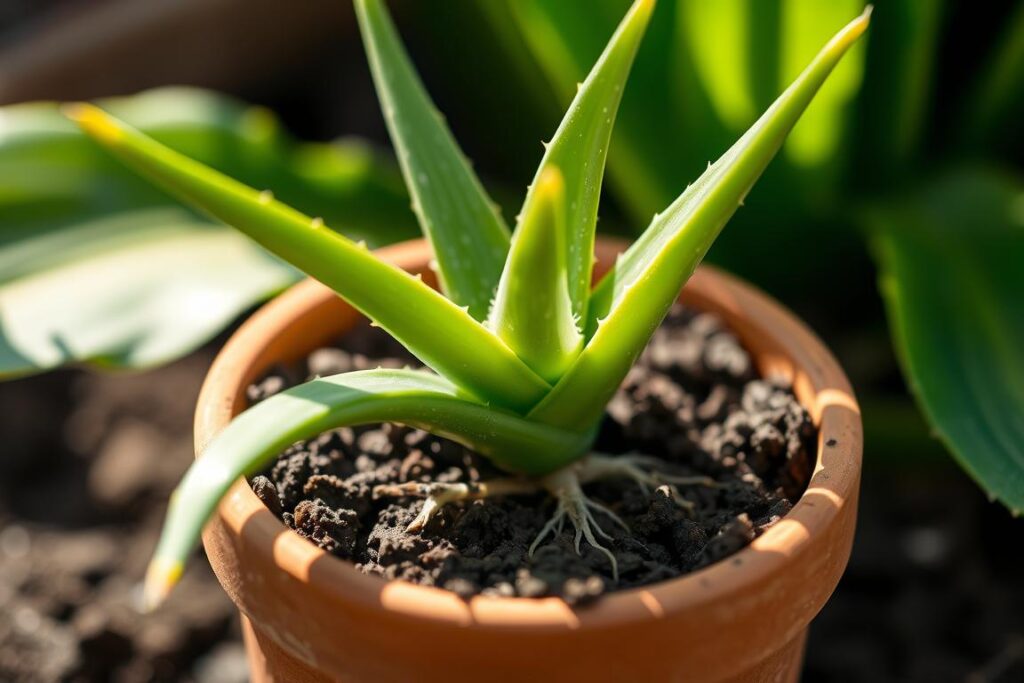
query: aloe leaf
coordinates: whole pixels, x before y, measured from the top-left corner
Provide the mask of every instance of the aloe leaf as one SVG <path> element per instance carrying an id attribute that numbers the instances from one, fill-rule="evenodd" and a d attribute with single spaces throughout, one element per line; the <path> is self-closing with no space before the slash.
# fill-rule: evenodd
<path id="1" fill-rule="evenodd" d="M 1024 509 L 1024 320 L 1024 181 L 988 171 L 972 170 L 944 177 L 898 204 L 876 208 L 868 213 L 867 222 L 880 269 L 880 285 L 904 374 L 933 429 L 971 476 L 993 497 L 1017 513 Z"/>
<path id="2" fill-rule="evenodd" d="M 31 103 L 0 107 L 0 378 L 45 370 L 66 363 L 90 363 L 104 367 L 145 367 L 182 356 L 213 337 L 240 314 L 301 277 L 301 272 L 271 256 L 235 231 L 182 206 L 107 154 L 61 114 L 56 103 Z M 102 104 L 138 123 L 147 133 L 245 181 L 279 188 L 284 197 L 323 212 L 339 228 L 382 245 L 418 232 L 397 166 L 362 142 L 295 144 L 268 111 L 214 93 L 188 88 L 161 88 L 129 97 L 104 99 Z"/>
<path id="3" fill-rule="evenodd" d="M 486 316 L 509 247 L 509 232 L 495 204 L 489 197 L 430 100 L 407 55 L 384 5 L 380 0 L 356 0 L 355 6 L 369 61 L 387 125 L 413 200 L 413 206 L 424 232 L 434 248 L 442 290 L 455 302 L 469 307 L 470 314 L 479 320 Z"/>
<path id="4" fill-rule="evenodd" d="M 559 127 L 548 145 L 533 184 L 528 191 L 520 216 L 530 215 L 532 203 L 543 200 L 537 196 L 539 181 L 547 169 L 557 167 L 564 178 L 567 213 L 563 223 L 568 260 L 569 290 L 573 314 L 583 319 L 591 287 L 594 236 L 603 175 L 615 119 L 632 63 L 655 4 L 654 0 L 637 0 L 624 18 L 586 79 L 580 86 Z"/>
<path id="5" fill-rule="evenodd" d="M 592 294 L 587 331 L 588 341 L 585 349 L 544 400 L 528 415 L 531 419 L 572 429 L 585 429 L 597 421 L 606 404 L 722 228 L 783 143 L 787 135 L 842 56 L 868 27 L 868 11 L 841 30 L 823 49 L 799 77 L 740 140 L 660 215 L 622 256 Z"/>
<path id="6" fill-rule="evenodd" d="M 267 466 L 277 455 L 292 444 L 337 427 L 389 421 L 395 421 L 453 439 L 490 458 L 495 464 L 528 473 L 542 469 L 548 455 L 571 453 L 577 456 L 588 446 L 588 441 L 576 434 L 527 422 L 522 418 L 482 404 L 441 378 L 421 371 L 379 369 L 344 374 L 313 380 L 263 401 L 239 415 L 208 445 L 202 456 L 191 467 L 173 495 L 161 538 L 147 575 L 145 600 L 151 608 L 161 601 L 179 577 L 186 560 L 197 543 L 203 527 L 230 486 L 242 475 L 252 475 Z"/>
<path id="7" fill-rule="evenodd" d="M 533 201 L 529 202 L 512 241 L 507 262 L 500 281 L 488 325 L 531 368 L 548 381 L 555 381 L 582 349 L 583 339 L 574 316 L 569 291 L 568 247 L 565 243 L 566 195 L 562 175 L 556 167 L 548 166 L 534 184 Z"/>
<path id="8" fill-rule="evenodd" d="M 258 192 L 160 144 L 90 105 L 71 105 L 66 111 L 85 131 L 123 161 L 169 191 L 241 231 L 288 262 L 331 287 L 433 369 L 482 398 L 496 404 L 521 410 L 532 406 L 549 387 L 500 340 L 464 310 L 410 274 L 379 260 L 366 248 L 326 228 L 321 219 L 312 219 L 275 200 L 269 191 Z"/>

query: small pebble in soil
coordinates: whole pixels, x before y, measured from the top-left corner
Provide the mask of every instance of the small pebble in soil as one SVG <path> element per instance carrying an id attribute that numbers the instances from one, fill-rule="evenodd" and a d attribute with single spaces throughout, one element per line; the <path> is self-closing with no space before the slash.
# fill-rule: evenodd
<path id="1" fill-rule="evenodd" d="M 478 594 L 530 597 L 558 595 L 570 603 L 585 603 L 611 590 L 640 586 L 678 576 L 733 555 L 786 514 L 807 483 L 817 435 L 812 422 L 785 382 L 757 377 L 750 355 L 716 317 L 675 306 L 610 404 L 594 449 L 610 453 L 640 452 L 663 459 L 665 475 L 712 477 L 716 487 L 682 487 L 679 492 L 692 506 L 692 512 L 680 507 L 666 487 L 648 492 L 622 480 L 588 485 L 586 493 L 626 521 L 629 531 L 602 519 L 620 571 L 616 581 L 606 555 L 585 543 L 577 555 L 569 528 L 546 542 L 529 559 L 528 546 L 552 513 L 553 502 L 544 495 L 515 496 L 447 506 L 418 534 L 405 531 L 424 503 L 418 498 L 372 498 L 373 486 L 410 481 L 475 482 L 501 475 L 488 462 L 461 446 L 418 430 L 390 424 L 338 429 L 290 448 L 250 484 L 269 509 L 299 534 L 367 573 L 444 588 L 466 599 Z M 339 347 L 316 350 L 301 368 L 276 368 L 248 389 L 249 400 L 258 401 L 286 388 L 300 377 L 314 377 L 368 367 L 419 365 L 382 332 L 363 326 L 349 335 Z"/>

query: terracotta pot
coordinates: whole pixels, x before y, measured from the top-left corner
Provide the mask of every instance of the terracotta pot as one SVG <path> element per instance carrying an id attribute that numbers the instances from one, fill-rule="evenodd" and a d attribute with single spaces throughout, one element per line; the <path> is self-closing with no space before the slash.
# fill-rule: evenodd
<path id="1" fill-rule="evenodd" d="M 446 591 L 365 575 L 293 533 L 269 512 L 242 479 L 232 488 L 204 533 L 205 548 L 221 583 L 241 611 L 254 681 L 546 681 L 792 681 L 798 679 L 808 625 L 830 596 L 846 566 L 853 538 L 862 449 L 861 420 L 850 386 L 833 357 L 808 329 L 777 303 L 733 277 L 703 266 L 686 286 L 681 300 L 724 317 L 750 351 L 762 373 L 788 376 L 820 430 L 816 467 L 807 490 L 788 515 L 742 551 L 717 564 L 671 581 L 606 595 L 592 605 L 576 609 L 557 599 L 475 597 L 467 602 Z M 324 286 L 307 280 L 265 306 L 233 335 L 211 368 L 198 403 L 195 428 L 197 452 L 245 406 L 244 388 L 274 363 L 292 361 L 336 339 L 358 321 L 358 315 Z M 430 251 L 423 241 L 414 241 L 380 251 L 383 257 L 426 277 Z M 602 239 L 596 248 L 600 264 L 608 264 L 624 244 Z"/>

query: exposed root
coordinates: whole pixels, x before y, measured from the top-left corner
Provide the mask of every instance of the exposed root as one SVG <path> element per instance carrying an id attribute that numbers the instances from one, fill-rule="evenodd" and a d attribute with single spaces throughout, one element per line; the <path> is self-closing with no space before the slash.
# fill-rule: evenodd
<path id="1" fill-rule="evenodd" d="M 378 498 L 384 496 L 413 496 L 426 498 L 423 506 L 417 517 L 407 526 L 407 531 L 414 532 L 422 530 L 430 520 L 446 505 L 453 502 L 477 500 L 495 496 L 536 493 L 541 489 L 537 482 L 524 479 L 508 478 L 476 483 L 459 482 L 455 483 L 430 483 L 412 482 L 390 485 L 381 485 L 373 488 L 373 497 Z"/>
<path id="2" fill-rule="evenodd" d="M 596 481 L 619 478 L 630 480 L 646 491 L 659 490 L 669 497 L 681 508 L 690 513 L 695 505 L 680 495 L 677 487 L 686 486 L 720 487 L 712 478 L 703 476 L 684 477 L 661 473 L 657 468 L 665 463 L 656 457 L 639 454 L 612 455 L 593 453 L 577 462 L 537 480 L 508 478 L 476 483 L 430 483 L 412 482 L 374 487 L 373 496 L 414 496 L 426 498 L 422 509 L 406 529 L 411 532 L 421 531 L 442 507 L 450 503 L 505 495 L 530 494 L 546 489 L 556 501 L 555 511 L 531 543 L 528 553 L 531 558 L 538 547 L 550 535 L 559 536 L 568 520 L 574 527 L 574 548 L 579 555 L 583 540 L 605 555 L 610 562 L 614 579 L 618 581 L 618 566 L 614 554 L 598 541 L 598 537 L 607 541 L 614 540 L 597 521 L 594 512 L 605 515 L 615 524 L 628 531 L 627 523 L 607 506 L 587 498 L 581 486 Z"/>
<path id="3" fill-rule="evenodd" d="M 570 520 L 575 530 L 574 545 L 576 553 L 580 555 L 582 539 L 586 539 L 589 544 L 607 557 L 611 565 L 614 579 L 618 580 L 618 567 L 614 554 L 597 540 L 597 535 L 607 540 L 612 540 L 611 536 L 601 528 L 593 514 L 592 509 L 608 514 L 615 522 L 627 528 L 623 520 L 602 505 L 588 499 L 582 491 L 576 465 L 555 472 L 543 478 L 542 484 L 557 501 L 555 512 L 535 538 L 527 552 L 532 559 L 535 550 L 546 537 L 553 532 L 557 535 L 563 526 L 566 518 Z"/>
<path id="4" fill-rule="evenodd" d="M 717 489 L 719 485 L 712 477 L 696 476 L 689 477 L 670 475 L 657 471 L 657 467 L 665 464 L 661 460 L 653 456 L 637 454 L 609 455 L 593 452 L 577 464 L 580 483 L 584 484 L 600 480 L 619 478 L 625 478 L 633 481 L 645 491 L 654 489 L 663 491 L 680 507 L 691 513 L 695 505 L 680 495 L 677 486 L 700 486 Z"/>

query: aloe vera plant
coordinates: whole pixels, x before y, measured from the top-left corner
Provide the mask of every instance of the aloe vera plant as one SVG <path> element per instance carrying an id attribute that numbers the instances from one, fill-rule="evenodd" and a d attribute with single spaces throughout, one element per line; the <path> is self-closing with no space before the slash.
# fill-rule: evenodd
<path id="1" fill-rule="evenodd" d="M 647 456 L 608 456 L 590 451 L 605 406 L 688 279 L 837 63 L 868 26 L 869 10 L 839 31 L 745 135 L 659 215 L 595 288 L 591 282 L 594 234 L 602 177 L 616 110 L 655 1 L 635 0 L 574 99 L 546 150 L 512 233 L 434 109 L 403 48 L 382 0 L 356 0 L 357 15 L 384 113 L 421 226 L 434 247 L 440 291 L 376 257 L 364 246 L 327 229 L 323 221 L 276 202 L 270 190 L 254 190 L 175 152 L 88 104 L 69 105 L 65 113 L 115 156 L 183 200 L 229 224 L 331 288 L 397 340 L 434 372 L 374 369 L 315 379 L 245 410 L 207 448 L 175 491 L 161 540 L 146 577 L 145 600 L 152 607 L 166 596 L 219 500 L 238 476 L 257 472 L 292 443 L 340 426 L 393 420 L 451 438 L 489 458 L 510 476 L 481 485 L 422 483 L 385 487 L 374 495 L 418 495 L 427 498 L 412 528 L 420 528 L 447 502 L 546 489 L 557 501 L 556 512 L 533 546 L 567 518 L 576 529 L 577 550 L 584 539 L 614 560 L 598 539 L 605 536 L 580 485 L 600 478 L 622 477 L 643 485 L 682 486 L 707 482 L 672 478 L 658 473 L 658 460 Z"/>

